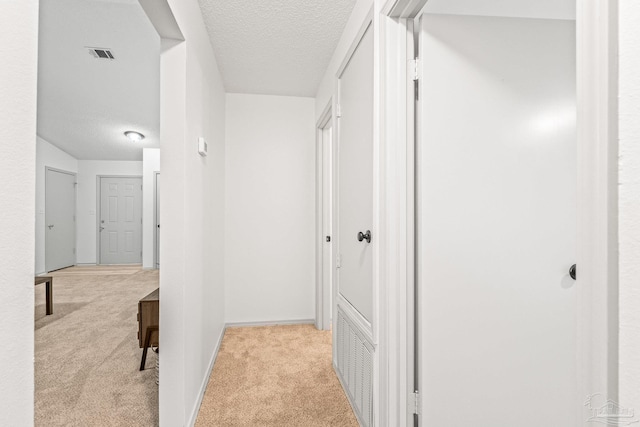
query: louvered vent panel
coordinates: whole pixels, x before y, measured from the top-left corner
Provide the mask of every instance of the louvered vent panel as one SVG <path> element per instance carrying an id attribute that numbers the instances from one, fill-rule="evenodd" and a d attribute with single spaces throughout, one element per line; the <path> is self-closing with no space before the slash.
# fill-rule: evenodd
<path id="1" fill-rule="evenodd" d="M 86 48 L 89 52 L 94 58 L 99 59 L 114 60 L 115 58 L 111 49 L 106 48 L 86 47 Z"/>
<path id="2" fill-rule="evenodd" d="M 362 414 L 367 418 L 365 421 L 369 427 L 373 425 L 372 388 L 372 355 L 368 348 L 363 347 L 363 387 L 363 407 Z M 365 375 L 368 371 L 369 375 Z"/>
<path id="3" fill-rule="evenodd" d="M 363 413 L 363 394 L 364 383 L 363 378 L 365 374 L 363 370 L 363 357 L 364 345 L 358 345 L 355 350 L 356 350 L 355 361 L 355 387 L 354 398 L 359 411 Z"/>
<path id="4" fill-rule="evenodd" d="M 356 323 L 351 320 L 338 305 L 337 334 L 336 340 L 338 373 L 340 376 L 346 393 L 357 413 L 358 417 L 363 423 L 365 427 L 371 427 L 373 418 L 372 395 L 372 377 L 373 373 L 372 357 L 373 347 L 364 337 L 365 335 L 356 327 Z"/>
<path id="5" fill-rule="evenodd" d="M 344 327 L 342 324 L 343 320 L 342 317 L 338 317 L 337 322 L 336 321 L 337 326 L 336 335 L 337 333 L 336 342 L 336 356 L 337 360 L 336 361 L 338 370 L 343 377 L 344 371 L 344 363 L 342 355 L 344 354 Z"/>
<path id="6" fill-rule="evenodd" d="M 355 395 L 356 379 L 356 371 L 355 367 L 356 359 L 356 348 L 358 344 L 356 335 L 355 331 L 351 328 L 349 328 L 349 335 L 350 339 L 349 343 L 348 364 L 349 368 L 348 373 L 348 385 L 349 391 L 353 397 Z"/>

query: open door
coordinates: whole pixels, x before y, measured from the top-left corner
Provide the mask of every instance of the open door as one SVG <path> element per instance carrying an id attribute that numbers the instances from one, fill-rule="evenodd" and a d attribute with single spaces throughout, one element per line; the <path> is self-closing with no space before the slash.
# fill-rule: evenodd
<path id="1" fill-rule="evenodd" d="M 418 262 L 421 426 L 574 426 L 582 402 L 577 402 L 576 284 L 569 271 L 576 258 L 576 219 L 577 215 L 575 22 L 562 20 L 424 14 L 420 23 L 420 83 L 418 213 Z"/>
<path id="2" fill-rule="evenodd" d="M 72 173 L 49 168 L 47 168 L 45 179 L 45 218 L 46 223 L 45 234 L 45 268 L 47 272 L 75 265 L 76 257 L 76 175 Z"/>

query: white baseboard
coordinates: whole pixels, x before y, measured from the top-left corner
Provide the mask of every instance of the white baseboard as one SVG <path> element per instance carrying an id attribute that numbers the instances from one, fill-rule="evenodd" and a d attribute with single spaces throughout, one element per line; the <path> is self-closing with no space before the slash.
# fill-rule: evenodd
<path id="1" fill-rule="evenodd" d="M 225 327 L 244 327 L 267 326 L 287 325 L 310 324 L 315 324 L 315 319 L 295 319 L 293 320 L 266 321 L 248 322 L 227 322 Z"/>
<path id="2" fill-rule="evenodd" d="M 205 375 L 202 382 L 196 403 L 193 409 L 187 425 L 190 427 L 194 427 L 202 402 L 211 374 L 213 368 L 226 330 L 226 325 L 222 331 L 218 339 L 215 349 L 213 353 L 208 367 Z"/>

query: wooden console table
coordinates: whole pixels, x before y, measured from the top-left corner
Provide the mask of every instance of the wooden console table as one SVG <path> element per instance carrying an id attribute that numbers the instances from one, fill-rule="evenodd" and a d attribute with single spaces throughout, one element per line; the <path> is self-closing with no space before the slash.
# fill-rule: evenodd
<path id="1" fill-rule="evenodd" d="M 49 276 L 35 276 L 34 281 L 34 286 L 42 283 L 46 283 L 46 315 L 51 315 L 53 312 L 53 277 Z"/>
<path id="2" fill-rule="evenodd" d="M 144 370 L 146 361 L 147 351 L 150 346 L 159 347 L 159 288 L 140 300 L 138 304 L 138 324 L 139 328 L 138 333 L 139 345 L 143 350 L 140 368 L 140 371 Z"/>

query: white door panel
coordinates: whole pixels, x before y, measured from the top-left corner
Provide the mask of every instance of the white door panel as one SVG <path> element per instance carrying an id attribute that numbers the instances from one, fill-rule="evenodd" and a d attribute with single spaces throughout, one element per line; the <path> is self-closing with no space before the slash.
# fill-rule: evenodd
<path id="1" fill-rule="evenodd" d="M 582 402 L 576 399 L 576 318 L 575 283 L 567 273 L 575 260 L 576 228 L 575 25 L 570 21 L 424 15 L 421 27 L 420 54 L 422 66 L 420 102 L 419 178 L 419 242 L 420 382 L 423 426 L 526 427 L 575 425 L 575 416 Z"/>
<path id="2" fill-rule="evenodd" d="M 119 177 L 100 177 L 101 200 L 100 211 L 100 264 L 123 264 L 140 263 L 142 256 L 141 251 L 142 229 L 142 179 L 137 177 L 133 178 Z"/>
<path id="3" fill-rule="evenodd" d="M 376 238 L 373 228 L 373 32 L 370 25 L 339 79 L 339 92 L 341 113 L 339 128 L 338 166 L 339 170 L 338 211 L 339 247 L 341 266 L 338 272 L 338 288 L 340 293 L 367 321 L 372 322 L 373 301 L 372 248 Z M 370 229 L 374 237 L 372 243 L 357 240 L 358 232 L 365 232 Z"/>
<path id="4" fill-rule="evenodd" d="M 46 168 L 45 209 L 45 265 L 46 271 L 51 271 L 75 265 L 76 259 L 75 249 L 76 233 L 75 211 L 76 205 L 76 178 L 74 174 Z"/>

